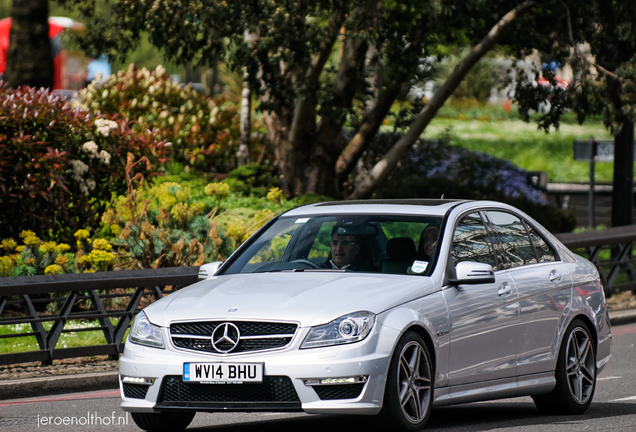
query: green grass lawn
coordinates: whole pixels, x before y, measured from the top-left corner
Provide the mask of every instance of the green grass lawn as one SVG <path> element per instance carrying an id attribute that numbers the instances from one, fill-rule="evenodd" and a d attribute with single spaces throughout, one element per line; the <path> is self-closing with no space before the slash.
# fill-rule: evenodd
<path id="1" fill-rule="evenodd" d="M 107 344 L 102 330 L 84 331 L 62 333 L 56 345 L 56 349 L 84 346 L 89 346 Z M 0 354 L 14 353 L 32 351 L 38 351 L 39 349 L 35 336 L 4 338 L 0 339 Z M 0 325 L 0 335 L 30 332 L 32 331 L 30 324 Z M 82 329 L 100 326 L 98 320 L 92 321 L 80 320 L 67 322 L 64 328 L 65 330 Z M 45 329 L 49 330 L 53 323 L 43 323 Z M 117 324 L 117 319 L 110 319 L 114 326 Z"/>
<path id="2" fill-rule="evenodd" d="M 511 161 L 519 167 L 529 171 L 547 171 L 551 182 L 576 182 L 585 183 L 589 182 L 589 162 L 574 162 L 573 157 L 573 140 L 584 140 L 593 137 L 599 140 L 612 140 L 611 136 L 600 120 L 587 121 L 583 126 L 579 126 L 573 116 L 566 116 L 558 131 L 551 130 L 549 134 L 537 128 L 536 122 L 526 123 L 518 119 L 506 119 L 495 121 L 465 120 L 442 118 L 435 118 L 424 132 L 424 138 L 433 139 L 440 135 L 447 127 L 452 129 L 452 143 L 471 150 L 483 152 Z M 594 179 L 598 182 L 612 182 L 613 164 L 606 162 L 596 163 Z"/>

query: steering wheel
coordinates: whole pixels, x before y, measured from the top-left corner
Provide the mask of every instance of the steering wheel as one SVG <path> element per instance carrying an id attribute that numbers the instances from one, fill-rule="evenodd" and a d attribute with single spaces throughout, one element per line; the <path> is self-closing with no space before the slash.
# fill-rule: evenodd
<path id="1" fill-rule="evenodd" d="M 315 269 L 320 268 L 318 264 L 310 260 L 306 259 L 297 259 L 295 260 L 289 261 L 289 264 L 294 264 L 298 263 L 299 264 L 303 264 L 309 267 L 309 268 L 313 268 Z"/>

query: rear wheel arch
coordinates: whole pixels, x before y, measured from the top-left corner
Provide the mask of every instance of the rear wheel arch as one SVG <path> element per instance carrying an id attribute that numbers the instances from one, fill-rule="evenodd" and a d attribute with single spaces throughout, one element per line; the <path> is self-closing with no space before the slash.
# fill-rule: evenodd
<path id="1" fill-rule="evenodd" d="M 563 331 L 561 335 L 559 347 L 564 343 L 564 339 L 566 335 L 566 331 L 569 327 L 573 321 L 578 320 L 583 321 L 587 326 L 591 336 L 595 353 L 598 349 L 598 337 L 597 333 L 596 328 L 591 319 L 587 315 L 583 314 L 578 314 L 573 316 L 563 327 Z"/>

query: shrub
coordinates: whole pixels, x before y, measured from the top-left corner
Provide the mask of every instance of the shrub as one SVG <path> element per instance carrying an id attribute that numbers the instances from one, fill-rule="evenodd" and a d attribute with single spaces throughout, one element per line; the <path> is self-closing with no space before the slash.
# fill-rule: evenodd
<path id="1" fill-rule="evenodd" d="M 227 183 L 209 183 L 202 187 L 199 182 L 191 182 L 196 188 L 174 182 L 169 178 L 158 179 L 152 186 L 146 186 L 142 175 L 129 179 L 128 193 L 117 197 L 102 217 L 103 226 L 99 233 L 110 236 L 120 258 L 120 268 L 151 268 L 181 266 L 196 266 L 210 261 L 224 260 L 259 227 L 281 210 L 293 206 L 282 197 L 280 190 L 271 189 L 269 199 L 252 197 L 244 198 L 232 193 Z M 130 159 L 129 164 L 135 163 Z"/>
<path id="2" fill-rule="evenodd" d="M 510 162 L 484 153 L 474 152 L 458 147 L 450 145 L 451 135 L 449 130 L 435 141 L 421 140 L 408 151 L 383 185 L 376 190 L 375 198 L 441 198 L 454 198 L 502 201 L 515 206 L 526 212 L 552 232 L 571 232 L 575 227 L 576 221 L 573 212 L 548 204 L 540 192 L 529 183 L 525 171 Z M 381 134 L 376 139 L 372 147 L 365 156 L 365 166 L 369 169 L 375 160 L 377 153 L 385 151 L 399 137 L 389 134 Z"/>
<path id="3" fill-rule="evenodd" d="M 172 161 L 186 165 L 198 170 L 227 172 L 236 166 L 236 147 L 238 143 L 239 129 L 236 106 L 222 98 L 212 99 L 204 96 L 193 89 L 191 85 L 184 86 L 171 80 L 163 67 L 159 66 L 152 72 L 144 68 L 138 70 L 132 63 L 127 70 L 112 75 L 102 82 L 94 82 L 80 92 L 80 102 L 94 113 L 102 112 L 119 115 L 131 121 L 133 129 L 140 132 L 152 128 L 155 139 L 166 140 L 173 145 Z"/>
<path id="4" fill-rule="evenodd" d="M 126 189 L 124 170 L 128 151 L 147 158 L 149 164 L 135 168 L 150 174 L 151 162 L 158 165 L 165 161 L 169 151 L 164 141 L 157 140 L 152 131 L 134 132 L 121 117 L 96 114 L 73 106 L 46 90 L 23 87 L 14 90 L 0 84 L 0 237 L 18 237 L 20 230 L 30 230 L 43 238 L 69 242 L 72 238 L 72 233 L 83 226 L 95 226 L 97 218 L 114 193 L 123 193 Z"/>
<path id="5" fill-rule="evenodd" d="M 251 163 L 239 167 L 229 172 L 227 177 L 222 181 L 231 186 L 232 190 L 247 195 L 265 196 L 272 187 L 278 188 L 282 185 L 273 166 L 267 165 L 259 165 L 256 163 Z"/>

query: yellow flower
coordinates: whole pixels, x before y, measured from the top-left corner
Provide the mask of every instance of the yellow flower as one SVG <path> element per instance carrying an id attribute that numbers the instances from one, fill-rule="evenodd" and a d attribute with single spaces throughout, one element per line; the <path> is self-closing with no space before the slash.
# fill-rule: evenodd
<path id="1" fill-rule="evenodd" d="M 266 209 L 261 209 L 255 214 L 253 218 L 254 222 L 254 228 L 256 229 L 260 227 L 266 223 L 267 221 L 273 217 L 274 213 Z"/>
<path id="2" fill-rule="evenodd" d="M 63 243 L 61 243 L 57 245 L 56 249 L 59 253 L 63 253 L 67 252 L 71 249 L 70 245 Z"/>
<path id="3" fill-rule="evenodd" d="M 35 259 L 33 258 L 28 258 L 25 263 L 29 266 L 33 265 L 34 263 L 35 265 Z"/>
<path id="4" fill-rule="evenodd" d="M 78 241 L 79 242 L 86 240 L 90 235 L 89 231 L 85 229 L 81 229 L 77 231 L 76 232 L 74 235 Z"/>
<path id="5" fill-rule="evenodd" d="M 104 212 L 101 219 L 103 224 L 107 225 L 110 225 L 114 223 L 115 217 L 114 209 L 110 208 L 105 212 Z"/>
<path id="6" fill-rule="evenodd" d="M 87 255 L 87 259 L 95 269 L 102 271 L 106 271 L 112 263 L 115 257 L 112 253 L 102 250 L 95 249 Z"/>
<path id="7" fill-rule="evenodd" d="M 39 246 L 40 242 L 41 242 L 39 238 L 35 235 L 28 235 L 30 236 L 25 236 L 23 239 L 24 244 L 29 247 Z"/>
<path id="8" fill-rule="evenodd" d="M 113 235 L 119 235 L 120 232 L 121 234 L 121 227 L 117 224 L 111 224 L 110 227 L 111 231 Z"/>
<path id="9" fill-rule="evenodd" d="M 56 264 L 52 264 L 52 265 L 47 266 L 43 272 L 47 275 L 62 274 L 63 270 L 61 266 Z"/>
<path id="10" fill-rule="evenodd" d="M 17 246 L 17 244 L 12 238 L 2 239 L 2 247 L 8 252 L 14 251 Z"/>
<path id="11" fill-rule="evenodd" d="M 54 253 L 56 250 L 56 246 L 57 246 L 56 242 L 52 241 L 44 243 L 39 247 L 39 252 L 43 254 L 48 253 Z"/>
<path id="12" fill-rule="evenodd" d="M 150 194 L 156 198 L 159 201 L 160 207 L 166 208 L 170 208 L 177 203 L 185 202 L 191 195 L 191 187 L 183 187 L 177 183 L 173 182 L 165 182 L 151 189 Z"/>
<path id="13" fill-rule="evenodd" d="M 175 205 L 171 210 L 170 213 L 174 219 L 180 223 L 184 223 L 188 222 L 190 218 L 190 214 L 189 207 L 187 204 L 180 202 Z"/>
<path id="14" fill-rule="evenodd" d="M 10 271 L 13 266 L 13 261 L 10 257 L 6 256 L 4 256 L 0 258 L 0 274 L 7 275 Z"/>
<path id="15" fill-rule="evenodd" d="M 63 255 L 60 255 L 56 258 L 55 263 L 61 266 L 63 266 L 69 263 L 69 258 Z"/>
<path id="16" fill-rule="evenodd" d="M 202 213 L 205 207 L 205 204 L 201 202 L 197 202 L 197 203 L 192 204 L 190 208 L 191 208 L 191 214 L 194 216 Z"/>
<path id="17" fill-rule="evenodd" d="M 212 196 L 216 196 L 220 200 L 221 200 L 228 196 L 230 192 L 230 186 L 226 183 L 209 183 L 205 188 L 205 194 Z"/>
<path id="18" fill-rule="evenodd" d="M 98 239 L 94 240 L 92 245 L 94 250 L 112 251 L 112 246 L 107 240 L 103 239 Z"/>
<path id="19" fill-rule="evenodd" d="M 270 201 L 277 204 L 281 204 L 284 198 L 282 191 L 278 188 L 276 187 L 272 187 L 267 194 L 266 198 Z"/>
<path id="20" fill-rule="evenodd" d="M 17 246 L 15 250 L 17 251 L 15 252 L 21 253 L 25 248 L 25 246 L 23 245 L 19 245 L 21 246 Z"/>
<path id="21" fill-rule="evenodd" d="M 244 221 L 240 219 L 234 221 L 229 223 L 226 227 L 226 232 L 229 237 L 235 242 L 235 246 L 240 245 L 243 241 L 246 235 L 246 231 L 247 227 L 245 225 Z"/>
<path id="22" fill-rule="evenodd" d="M 29 230 L 24 230 L 18 235 L 22 238 L 28 237 L 31 236 L 35 236 L 35 233 L 33 231 Z"/>

